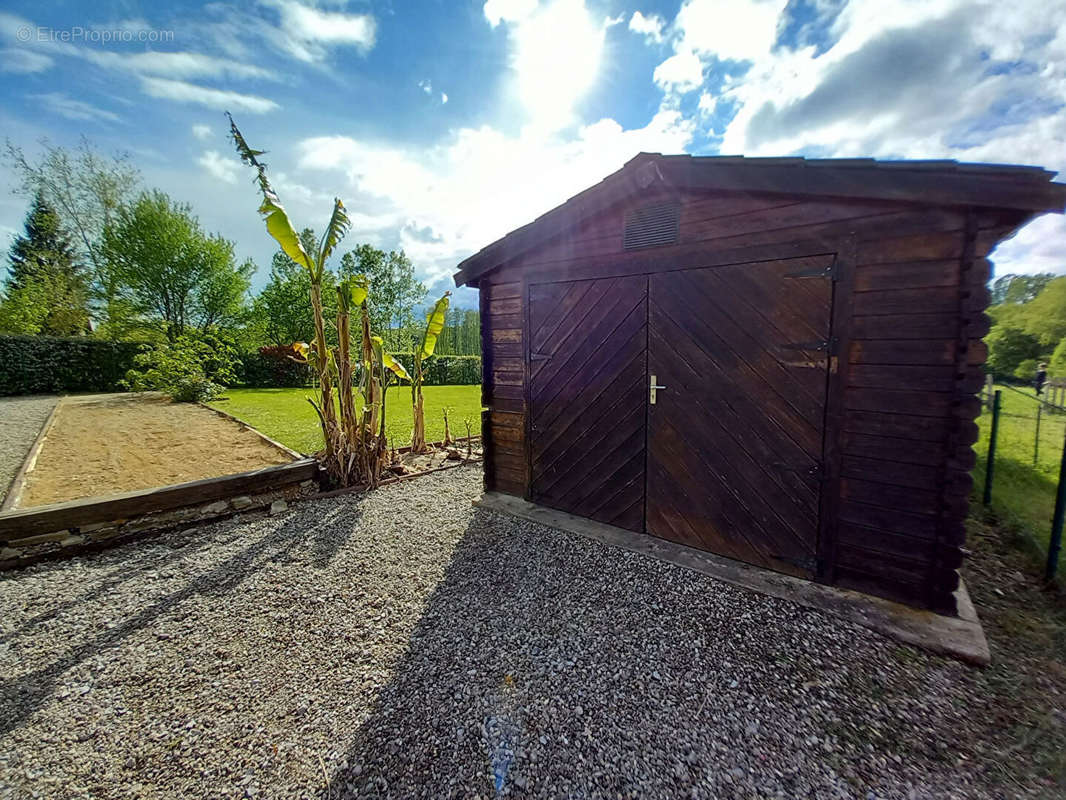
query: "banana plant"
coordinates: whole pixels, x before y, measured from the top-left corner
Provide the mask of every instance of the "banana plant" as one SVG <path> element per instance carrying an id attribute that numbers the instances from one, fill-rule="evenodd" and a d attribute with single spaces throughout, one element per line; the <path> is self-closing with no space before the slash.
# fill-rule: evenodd
<path id="1" fill-rule="evenodd" d="M 446 291 L 433 307 L 427 315 L 427 322 L 420 346 L 414 351 L 414 375 L 412 382 L 413 426 L 411 448 L 413 453 L 423 453 L 427 451 L 425 436 L 424 405 L 422 392 L 423 378 L 423 363 L 433 356 L 438 339 L 445 325 L 447 312 L 450 302 L 451 291 Z"/>
<path id="2" fill-rule="evenodd" d="M 335 199 L 332 214 L 315 252 L 307 252 L 267 175 L 265 163 L 259 159 L 265 152 L 251 148 L 229 114 L 231 138 L 242 161 L 255 169 L 255 180 L 262 198 L 259 208 L 268 232 L 291 259 L 306 269 L 310 279 L 315 338 L 310 346 L 298 342 L 297 350 L 314 369 L 318 380 L 318 399 L 307 398 L 319 417 L 325 442 L 324 459 L 327 470 L 335 481 L 343 487 L 357 483 L 376 485 L 387 450 L 384 438 L 384 420 L 372 417 L 381 404 L 374 387 L 384 385 L 384 367 L 375 368 L 366 303 L 368 292 L 367 280 L 360 275 L 342 282 L 338 290 L 338 308 L 337 325 L 339 344 L 334 352 L 327 347 L 322 298 L 322 284 L 327 262 L 350 228 L 350 222 L 342 200 Z M 360 365 L 362 377 L 358 391 L 354 383 L 353 361 L 350 350 L 350 317 L 353 309 L 359 309 L 362 338 Z M 335 403 L 333 395 L 335 386 L 339 397 Z"/>
<path id="3" fill-rule="evenodd" d="M 381 390 L 381 414 L 379 436 L 385 437 L 386 394 L 392 380 L 398 382 L 402 380 L 411 381 L 410 375 L 401 363 L 385 350 L 382 338 L 376 335 L 371 337 L 373 356 L 375 363 L 379 365 L 380 371 L 383 378 Z"/>

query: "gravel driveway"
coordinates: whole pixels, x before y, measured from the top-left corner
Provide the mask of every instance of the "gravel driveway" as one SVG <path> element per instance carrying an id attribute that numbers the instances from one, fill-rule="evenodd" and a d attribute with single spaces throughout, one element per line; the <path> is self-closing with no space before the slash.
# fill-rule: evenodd
<path id="1" fill-rule="evenodd" d="M 0 503 L 2 503 L 15 475 L 21 467 L 30 448 L 59 398 L 55 396 L 27 396 L 25 397 L 0 397 Z"/>
<path id="2" fill-rule="evenodd" d="M 470 507 L 480 490 L 480 469 L 474 465 L 387 487 L 369 496 L 307 501 L 283 516 L 234 520 L 0 576 L 0 797 L 160 797 L 187 798 L 492 797 L 498 794 L 544 797 L 853 797 L 902 798 L 1003 796 L 995 753 L 1004 746 L 989 706 L 994 691 L 987 673 L 892 642 L 864 629 L 667 564 Z M 1030 794 L 1028 785 L 1013 784 L 1009 794 Z"/>

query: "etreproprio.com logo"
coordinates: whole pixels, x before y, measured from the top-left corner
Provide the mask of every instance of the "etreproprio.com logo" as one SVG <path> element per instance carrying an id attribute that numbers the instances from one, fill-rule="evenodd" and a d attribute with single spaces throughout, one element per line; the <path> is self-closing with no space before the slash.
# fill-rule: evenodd
<path id="1" fill-rule="evenodd" d="M 105 44 L 109 43 L 174 42 L 174 31 L 142 28 L 127 28 L 105 29 L 76 26 L 68 28 L 58 28 L 26 25 L 17 29 L 16 37 L 19 42 L 28 43 L 38 42 L 87 43 Z"/>

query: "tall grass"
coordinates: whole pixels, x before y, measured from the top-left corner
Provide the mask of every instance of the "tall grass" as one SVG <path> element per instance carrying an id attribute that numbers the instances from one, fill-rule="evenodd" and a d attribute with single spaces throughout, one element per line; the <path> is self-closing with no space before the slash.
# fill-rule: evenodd
<path id="1" fill-rule="evenodd" d="M 992 487 L 992 509 L 1026 531 L 1045 552 L 1049 541 L 1060 464 L 1066 432 L 1066 414 L 1044 407 L 1040 415 L 1039 438 L 1037 438 L 1037 409 L 1039 405 L 1033 389 L 997 386 L 1002 392 L 1001 409 Z M 978 457 L 974 471 L 975 497 L 979 499 L 982 495 L 986 471 L 986 462 L 992 417 L 991 411 L 986 408 L 979 419 L 980 438 L 975 447 Z"/>

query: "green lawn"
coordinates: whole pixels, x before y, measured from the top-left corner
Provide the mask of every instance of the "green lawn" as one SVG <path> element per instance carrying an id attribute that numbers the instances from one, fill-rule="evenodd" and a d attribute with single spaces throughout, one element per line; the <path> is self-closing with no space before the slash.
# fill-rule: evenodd
<path id="1" fill-rule="evenodd" d="M 997 386 L 1002 392 L 1001 409 L 992 493 L 992 507 L 1023 527 L 1043 546 L 1047 545 L 1066 428 L 1066 414 L 1043 409 L 1040 420 L 1039 445 L 1034 466 L 1034 444 L 1036 440 L 1036 419 L 1038 403 L 1031 388 Z M 982 437 L 974 447 L 979 457 L 974 473 L 976 498 L 980 500 L 983 489 L 992 414 L 986 409 L 978 421 Z"/>
<path id="2" fill-rule="evenodd" d="M 314 394 L 312 389 L 287 389 L 228 389 L 224 398 L 209 404 L 246 422 L 272 438 L 299 452 L 310 454 L 322 448 L 323 441 L 317 415 L 305 398 Z M 443 409 L 448 408 L 452 437 L 466 436 L 464 420 L 469 418 L 472 435 L 480 435 L 481 389 L 479 385 L 456 386 L 426 386 L 423 390 L 425 406 L 426 437 L 428 441 L 440 441 L 444 435 Z M 386 394 L 387 435 L 392 446 L 401 447 L 409 444 L 412 427 L 411 396 L 409 387 L 393 387 Z"/>

